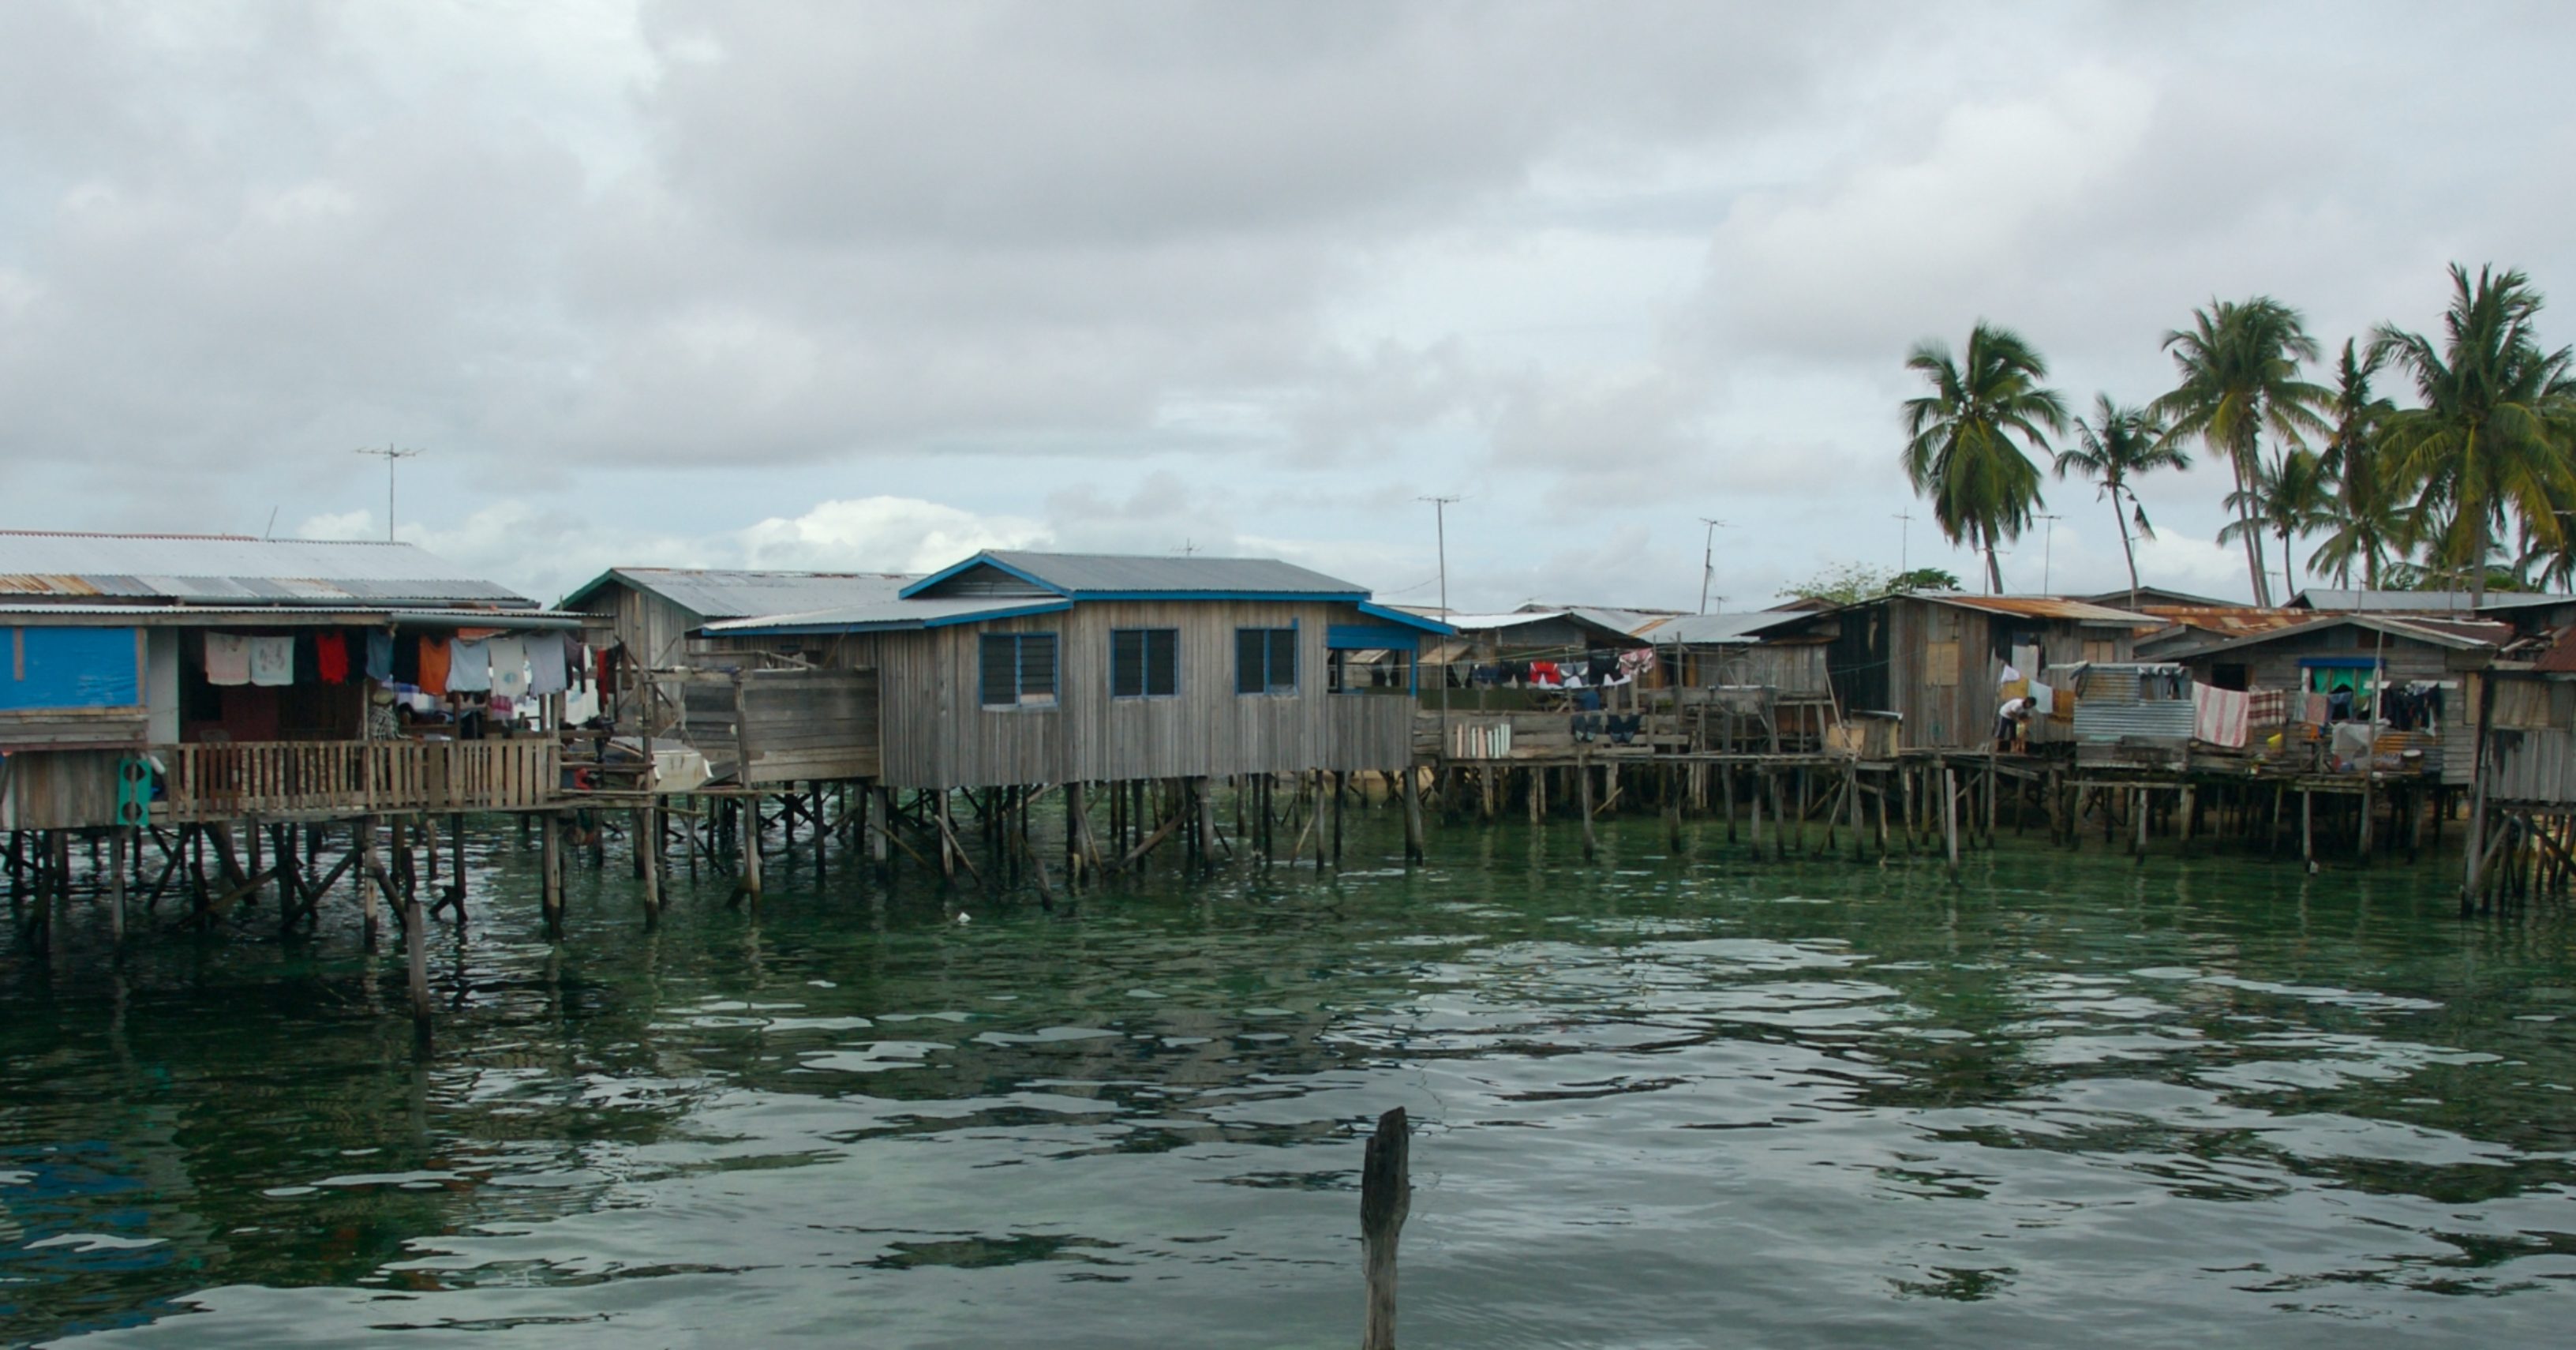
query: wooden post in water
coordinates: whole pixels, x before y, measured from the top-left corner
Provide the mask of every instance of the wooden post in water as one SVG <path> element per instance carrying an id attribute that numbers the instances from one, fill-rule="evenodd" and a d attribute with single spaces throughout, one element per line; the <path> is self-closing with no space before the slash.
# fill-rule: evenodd
<path id="1" fill-rule="evenodd" d="M 1578 752 L 1576 770 L 1578 780 L 1578 804 L 1582 819 L 1583 858 L 1588 862 L 1595 860 L 1597 847 L 1593 817 L 1593 792 L 1588 763 L 1588 754 Z"/>
<path id="2" fill-rule="evenodd" d="M 1420 794 L 1419 770 L 1409 765 L 1400 771 L 1404 818 L 1406 859 L 1410 863 L 1420 863 L 1426 860 L 1425 824 Z"/>
<path id="3" fill-rule="evenodd" d="M 1365 1148 L 1362 1184 L 1361 1214 L 1366 1303 L 1362 1350 L 1394 1350 L 1397 1303 L 1397 1265 L 1400 1230 L 1409 1212 L 1409 1120 L 1403 1107 L 1383 1112 Z"/>
<path id="4" fill-rule="evenodd" d="M 2313 791 L 2303 788 L 2302 793 L 2301 828 L 2301 857 L 2303 864 L 2313 867 L 2314 861 L 2313 834 Z"/>
<path id="5" fill-rule="evenodd" d="M 380 912 L 379 889 L 376 879 L 382 875 L 377 858 L 377 823 L 374 815 L 360 817 L 357 828 L 360 871 L 357 881 L 362 911 L 362 942 L 365 949 L 372 952 L 379 946 Z"/>
<path id="6" fill-rule="evenodd" d="M 541 848 L 541 908 L 545 929 L 550 938 L 560 938 L 562 934 L 564 903 L 564 880 L 562 864 L 562 834 L 565 827 L 564 812 L 548 812 L 545 818 Z"/>
<path id="7" fill-rule="evenodd" d="M 1943 828 L 1949 875 L 1954 882 L 1958 877 L 1960 862 L 1960 851 L 1957 792 L 1954 772 L 1945 761 L 1942 771 Z"/>
<path id="8" fill-rule="evenodd" d="M 2374 773 L 2366 763 L 2362 775 L 2357 851 L 2359 863 L 2366 866 L 2371 861 L 2374 805 Z"/>
<path id="9" fill-rule="evenodd" d="M 757 794 L 742 800 L 745 817 L 740 850 L 742 869 L 740 887 L 747 901 L 756 908 L 762 896 L 763 886 L 761 830 Z"/>
<path id="10" fill-rule="evenodd" d="M 127 892 L 125 870 L 125 862 L 132 832 L 130 827 L 120 826 L 111 832 L 110 846 L 111 908 L 111 930 L 113 940 L 120 945 L 125 941 Z"/>
<path id="11" fill-rule="evenodd" d="M 2146 858 L 2151 799 L 2149 789 L 2142 787 L 2136 791 L 2134 801 L 2133 840 L 2133 854 L 2142 866 Z"/>

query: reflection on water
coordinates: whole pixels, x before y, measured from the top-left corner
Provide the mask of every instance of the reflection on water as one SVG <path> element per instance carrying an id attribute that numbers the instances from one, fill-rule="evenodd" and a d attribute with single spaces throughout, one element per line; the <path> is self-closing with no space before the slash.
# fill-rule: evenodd
<path id="1" fill-rule="evenodd" d="M 156 937 L 115 968 L 91 945 L 51 969 L 0 964 L 0 1338 L 190 1345 L 356 1342 L 409 1330 L 500 1331 L 510 1345 L 762 1343 L 804 1333 L 877 1346 L 1346 1345 L 1357 1334 L 1356 1128 L 1393 1104 L 1413 1113 L 1417 1194 L 1405 1246 L 1405 1340 L 1419 1346 L 2057 1344 L 2553 1343 L 2576 1310 L 2576 965 L 2557 917 L 2460 925 L 2439 865 L 2309 879 L 2287 869 L 2010 851 L 1954 890 L 1933 870 L 1669 861 L 1654 824 L 1608 831 L 1603 867 L 1517 828 L 1438 835 L 1433 865 L 1407 875 L 1372 817 L 1339 880 L 1287 869 L 1084 900 L 1077 915 L 971 899 L 969 921 L 916 881 L 889 897 L 843 869 L 819 890 L 791 863 L 759 916 L 726 910 L 715 882 L 646 934 L 622 867 L 576 879 L 570 942 L 536 940 L 531 857 L 502 829 L 474 860 L 484 901 L 467 936 L 433 938 L 441 1053 L 415 1065 L 395 967 L 358 960 L 346 930 L 308 944 Z"/>

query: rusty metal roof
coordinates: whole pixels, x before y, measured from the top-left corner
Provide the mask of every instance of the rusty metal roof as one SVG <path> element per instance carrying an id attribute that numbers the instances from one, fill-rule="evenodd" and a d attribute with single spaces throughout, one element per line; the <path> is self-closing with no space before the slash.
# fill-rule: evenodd
<path id="1" fill-rule="evenodd" d="M 2576 627 L 2569 627 L 2558 632 L 2548 647 L 2532 662 L 2535 670 L 2548 673 L 2576 673 Z"/>
<path id="2" fill-rule="evenodd" d="M 126 534 L 0 530 L 0 594 L 21 597 L 233 605 L 388 605 L 458 603 L 534 608 L 534 602 L 493 583 L 465 575 L 462 570 L 409 543 L 255 539 L 236 535 Z"/>
<path id="3" fill-rule="evenodd" d="M 2135 612 L 2111 608 L 2079 600 L 2044 596 L 1982 596 L 1948 592 L 1914 592 L 1914 598 L 1997 614 L 2052 621 L 2140 628 L 2157 626 L 2154 621 Z"/>

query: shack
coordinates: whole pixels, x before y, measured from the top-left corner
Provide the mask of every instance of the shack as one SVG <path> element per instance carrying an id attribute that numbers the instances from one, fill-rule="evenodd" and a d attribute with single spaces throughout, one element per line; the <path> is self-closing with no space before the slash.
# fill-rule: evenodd
<path id="1" fill-rule="evenodd" d="M 2158 625 L 2136 613 L 2060 598 L 1970 596 L 1945 591 L 1884 596 L 1814 611 L 1784 613 L 1750 631 L 1764 644 L 1814 644 L 1823 647 L 1826 676 L 1843 715 L 1891 714 L 1899 718 L 1902 749 L 1955 750 L 1983 748 L 1992 738 L 2006 668 L 2032 678 L 2051 665 L 2128 662 L 2136 634 Z"/>
<path id="2" fill-rule="evenodd" d="M 260 817 L 282 819 L 395 810 L 458 810 L 533 805 L 553 795 L 556 761 L 550 736 L 467 740 L 397 733 L 386 704 L 394 687 L 420 688 L 427 664 L 465 690 L 530 700 L 539 729 L 560 718 L 561 695 L 580 664 L 566 642 L 579 623 L 406 544 L 260 540 L 247 537 L 0 531 L 0 783 L 0 830 L 45 830 Z"/>
<path id="3" fill-rule="evenodd" d="M 1422 640 L 1452 636 L 1445 624 L 1373 602 L 1365 587 L 1275 559 L 984 552 L 905 585 L 892 598 L 810 612 L 706 624 L 692 658 L 701 668 L 748 667 L 789 652 L 803 668 L 874 672 L 879 781 L 886 787 L 929 790 L 1338 771 L 1396 771 L 1408 766 Z M 1396 677 L 1336 678 L 1362 652 L 1373 671 L 1392 661 Z"/>
<path id="4" fill-rule="evenodd" d="M 891 600 L 915 577 L 901 573 L 699 569 L 623 566 L 608 569 L 565 596 L 558 608 L 587 615 L 591 641 L 602 650 L 605 679 L 612 695 L 629 695 L 646 672 L 684 668 L 690 636 L 709 623 L 875 604 Z M 621 697 L 618 706 L 633 721 L 632 699 Z"/>
<path id="5" fill-rule="evenodd" d="M 2328 727 L 2341 723 L 2377 726 L 2415 740 L 2445 785 L 2468 785 L 2476 751 L 2474 716 L 2480 678 L 2512 635 L 2511 626 L 2487 620 L 2347 612 L 2284 628 L 2207 641 L 2167 652 L 2165 658 L 2184 666 L 2193 681 L 2219 689 L 2251 691 L 2258 706 L 2273 709 L 2253 717 L 2257 726 Z"/>

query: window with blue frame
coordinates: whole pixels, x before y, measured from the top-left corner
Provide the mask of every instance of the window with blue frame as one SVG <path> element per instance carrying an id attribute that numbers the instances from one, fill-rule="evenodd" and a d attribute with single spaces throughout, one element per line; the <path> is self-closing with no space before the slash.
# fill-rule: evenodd
<path id="1" fill-rule="evenodd" d="M 1053 633 L 1007 633 L 982 635 L 980 646 L 980 702 L 984 707 L 1054 706 L 1058 695 L 1057 635 Z"/>
<path id="2" fill-rule="evenodd" d="M 1114 698 L 1148 698 L 1171 697 L 1177 694 L 1177 629 L 1168 628 L 1149 629 L 1116 629 L 1111 632 L 1111 691 Z"/>
<path id="3" fill-rule="evenodd" d="M 1297 690 L 1297 628 L 1238 628 L 1237 633 L 1237 691 L 1239 695 L 1270 694 L 1294 694 Z"/>

